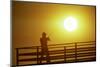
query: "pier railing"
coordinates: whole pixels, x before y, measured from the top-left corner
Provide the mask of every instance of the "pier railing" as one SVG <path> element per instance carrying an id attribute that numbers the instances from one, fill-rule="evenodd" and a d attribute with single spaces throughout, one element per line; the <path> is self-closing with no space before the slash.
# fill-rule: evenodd
<path id="1" fill-rule="evenodd" d="M 65 63 L 78 62 L 91 61 L 95 61 L 96 59 L 96 42 L 94 41 L 91 41 L 87 42 L 82 42 L 68 43 L 58 44 L 54 44 L 48 45 L 49 53 L 50 58 L 48 59 L 50 59 L 50 63 L 48 64 L 59 63 Z M 46 60 L 47 60 L 46 56 L 45 55 L 41 61 L 41 53 L 42 55 L 41 51 L 41 47 L 39 46 L 33 46 L 35 47 L 30 47 L 16 48 L 16 66 L 29 65 L 34 65 L 43 64 L 47 64 Z M 26 58 L 23 58 L 24 57 Z"/>

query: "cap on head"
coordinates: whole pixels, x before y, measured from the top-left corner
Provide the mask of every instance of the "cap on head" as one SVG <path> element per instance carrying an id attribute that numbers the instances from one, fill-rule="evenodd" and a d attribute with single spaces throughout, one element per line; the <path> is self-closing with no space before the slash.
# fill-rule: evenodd
<path id="1" fill-rule="evenodd" d="M 41 34 L 44 36 L 46 36 L 46 33 L 44 32 Z"/>

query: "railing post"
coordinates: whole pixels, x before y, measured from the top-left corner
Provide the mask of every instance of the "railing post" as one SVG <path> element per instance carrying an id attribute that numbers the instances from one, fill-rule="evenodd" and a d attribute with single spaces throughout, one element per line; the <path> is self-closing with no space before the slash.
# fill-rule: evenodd
<path id="1" fill-rule="evenodd" d="M 16 48 L 16 65 L 19 65 L 19 50 L 20 49 Z"/>
<path id="2" fill-rule="evenodd" d="M 66 62 L 66 46 L 64 46 L 64 62 Z"/>
<path id="3" fill-rule="evenodd" d="M 36 47 L 37 51 L 37 65 L 39 62 L 39 47 L 38 46 Z"/>
<path id="4" fill-rule="evenodd" d="M 77 62 L 77 43 L 75 43 L 75 62 Z"/>

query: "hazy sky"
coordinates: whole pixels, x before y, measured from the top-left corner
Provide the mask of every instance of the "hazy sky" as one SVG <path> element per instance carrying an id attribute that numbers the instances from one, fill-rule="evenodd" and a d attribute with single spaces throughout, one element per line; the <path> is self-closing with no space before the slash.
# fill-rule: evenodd
<path id="1" fill-rule="evenodd" d="M 58 4 L 42 3 L 26 2 L 13 2 L 12 7 L 12 26 L 13 44 L 14 45 L 17 47 L 20 46 L 33 46 L 40 45 L 40 40 L 39 42 L 42 32 L 46 32 L 49 37 L 50 37 L 51 41 L 50 40 L 49 44 L 65 43 L 70 42 L 91 41 L 95 41 L 95 24 L 96 26 L 95 13 L 96 9 L 95 6 L 88 6 L 72 5 Z M 71 32 L 67 31 L 64 27 L 64 20 L 70 16 L 71 16 L 77 19 L 78 23 L 77 28 L 75 31 Z"/>

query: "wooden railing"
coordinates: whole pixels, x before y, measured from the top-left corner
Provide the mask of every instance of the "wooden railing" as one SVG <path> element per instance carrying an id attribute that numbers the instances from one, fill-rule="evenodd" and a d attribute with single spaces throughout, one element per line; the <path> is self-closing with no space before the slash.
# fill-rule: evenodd
<path id="1" fill-rule="evenodd" d="M 91 41 L 87 42 L 80 42 L 70 43 L 58 44 L 54 44 L 48 45 L 50 60 L 50 63 L 48 64 L 59 63 L 65 63 L 76 62 L 91 61 L 96 61 L 96 42 L 94 41 Z M 16 48 L 16 66 L 29 65 L 43 64 L 47 64 L 47 62 L 43 62 L 48 59 L 46 57 L 43 57 L 43 60 L 41 60 L 41 53 L 42 55 L 41 51 L 41 47 L 39 46 L 33 46 L 35 47 L 30 47 Z M 19 57 L 29 57 L 27 56 L 32 56 L 32 58 L 25 58 L 23 59 Z M 28 63 L 29 64 L 25 63 L 23 65 L 23 62 L 30 62 L 30 64 Z M 31 51 L 27 52 L 27 51 L 31 49 Z M 23 50 L 22 52 L 20 51 Z M 33 57 L 34 56 L 36 57 Z"/>

